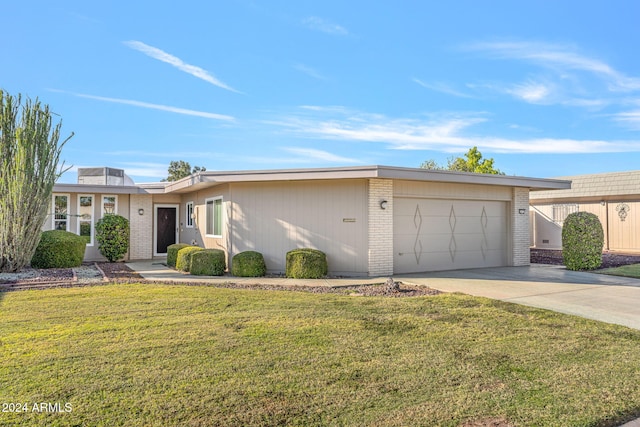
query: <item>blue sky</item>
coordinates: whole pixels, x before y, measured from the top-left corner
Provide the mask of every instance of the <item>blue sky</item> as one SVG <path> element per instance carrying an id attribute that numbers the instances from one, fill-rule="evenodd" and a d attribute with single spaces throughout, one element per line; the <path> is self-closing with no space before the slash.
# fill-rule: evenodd
<path id="1" fill-rule="evenodd" d="M 170 160 L 184 160 L 211 170 L 243 170 L 364 165 L 374 164 L 416 167 L 429 158 L 443 163 L 475 146 L 508 175 L 544 177 L 640 169 L 640 57 L 638 53 L 640 3 L 634 0 L 584 1 L 358 1 L 164 1 L 50 1 L 5 2 L 0 29 L 0 87 L 10 93 L 38 97 L 62 118 L 64 136 L 74 132 L 61 157 L 74 168 L 60 182 L 75 182 L 75 167 L 104 166 L 123 168 L 137 182 L 157 181 L 165 176 Z"/>

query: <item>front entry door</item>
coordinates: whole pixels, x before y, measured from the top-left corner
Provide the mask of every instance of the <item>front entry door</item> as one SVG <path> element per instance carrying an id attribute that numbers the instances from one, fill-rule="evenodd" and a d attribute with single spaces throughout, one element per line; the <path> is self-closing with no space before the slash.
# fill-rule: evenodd
<path id="1" fill-rule="evenodd" d="M 178 211 L 178 205 L 155 205 L 155 226 L 156 232 L 155 234 L 154 255 L 165 255 L 167 252 L 167 247 L 178 242 L 178 219 L 177 215 Z"/>

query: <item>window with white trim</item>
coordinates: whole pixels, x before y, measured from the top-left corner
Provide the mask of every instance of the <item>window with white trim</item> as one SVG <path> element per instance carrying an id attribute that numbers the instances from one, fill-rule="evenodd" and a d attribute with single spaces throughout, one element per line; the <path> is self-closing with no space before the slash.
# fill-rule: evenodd
<path id="1" fill-rule="evenodd" d="M 69 217 L 68 219 L 69 211 L 69 194 L 53 194 L 52 207 L 52 230 L 59 230 L 68 231 L 69 227 Z"/>
<path id="2" fill-rule="evenodd" d="M 195 202 L 191 201 L 186 203 L 186 217 L 185 215 L 186 221 L 186 227 L 189 228 L 193 228 L 194 226 L 194 203 Z"/>
<path id="3" fill-rule="evenodd" d="M 105 217 L 105 214 L 117 214 L 117 202 L 118 200 L 116 195 L 103 195 L 102 198 L 101 213 L 101 217 Z"/>
<path id="4" fill-rule="evenodd" d="M 88 246 L 93 246 L 94 226 L 93 228 L 94 218 L 94 195 L 78 195 L 78 234 L 86 240 Z"/>
<path id="5" fill-rule="evenodd" d="M 205 232 L 206 236 L 219 238 L 222 237 L 222 197 L 216 197 L 205 200 Z"/>

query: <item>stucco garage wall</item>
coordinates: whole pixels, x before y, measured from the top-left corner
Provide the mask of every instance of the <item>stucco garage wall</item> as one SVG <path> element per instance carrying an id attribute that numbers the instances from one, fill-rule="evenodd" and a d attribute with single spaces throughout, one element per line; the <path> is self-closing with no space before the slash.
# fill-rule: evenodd
<path id="1" fill-rule="evenodd" d="M 278 182 L 236 183 L 230 184 L 229 197 L 232 202 L 230 209 L 230 249 L 231 255 L 248 250 L 256 250 L 264 255 L 268 270 L 272 272 L 281 272 L 285 270 L 285 254 L 292 249 L 306 247 L 318 249 L 326 253 L 331 274 L 356 275 L 368 274 L 368 256 L 367 181 L 363 179 L 344 180 L 290 181 Z"/>

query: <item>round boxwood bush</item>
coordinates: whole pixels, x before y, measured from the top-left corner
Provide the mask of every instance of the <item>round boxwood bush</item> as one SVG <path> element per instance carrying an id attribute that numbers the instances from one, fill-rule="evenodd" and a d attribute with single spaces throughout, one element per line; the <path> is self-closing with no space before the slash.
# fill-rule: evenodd
<path id="1" fill-rule="evenodd" d="M 263 255 L 261 253 L 254 251 L 247 251 L 236 254 L 232 259 L 232 275 L 239 277 L 260 277 L 266 275 L 266 266 Z"/>
<path id="2" fill-rule="evenodd" d="M 31 260 L 31 266 L 35 268 L 66 268 L 77 267 L 81 265 L 83 260 L 86 247 L 86 239 L 73 233 L 61 230 L 50 230 L 42 233 L 40 241 Z"/>
<path id="3" fill-rule="evenodd" d="M 564 222 L 562 232 L 563 261 L 568 270 L 592 270 L 601 266 L 602 262 L 602 253 L 604 242 L 604 234 L 602 226 L 597 216 L 588 212 L 577 212 L 568 215 Z"/>
<path id="4" fill-rule="evenodd" d="M 95 228 L 99 251 L 110 262 L 114 262 L 119 260 L 124 257 L 129 247 L 129 240 L 130 234 L 129 221 L 122 216 L 114 214 L 108 214 L 96 222 Z"/>
<path id="5" fill-rule="evenodd" d="M 327 274 L 328 270 L 326 255 L 321 251 L 308 248 L 303 248 L 290 251 L 286 254 L 286 277 L 290 278 L 311 279 L 321 278 Z"/>
<path id="6" fill-rule="evenodd" d="M 217 249 L 205 249 L 201 251 L 196 251 L 191 254 L 190 274 L 195 275 L 218 276 L 223 275 L 226 268 L 225 253 L 223 250 Z"/>
<path id="7" fill-rule="evenodd" d="M 183 248 L 191 246 L 187 244 L 181 243 L 178 243 L 167 246 L 167 258 L 166 262 L 168 267 L 172 268 L 176 268 L 176 264 L 178 252 Z"/>
<path id="8" fill-rule="evenodd" d="M 186 272 L 190 272 L 191 264 L 191 257 L 194 252 L 203 251 L 204 249 L 200 247 L 194 246 L 188 246 L 179 250 L 176 261 L 176 269 Z"/>

